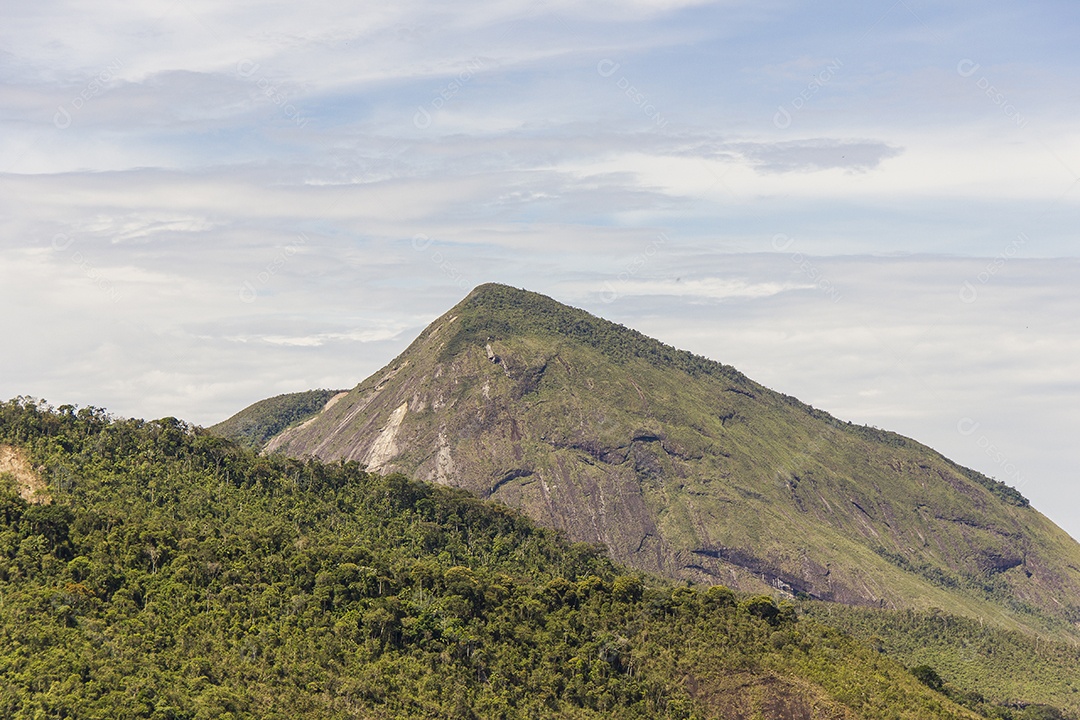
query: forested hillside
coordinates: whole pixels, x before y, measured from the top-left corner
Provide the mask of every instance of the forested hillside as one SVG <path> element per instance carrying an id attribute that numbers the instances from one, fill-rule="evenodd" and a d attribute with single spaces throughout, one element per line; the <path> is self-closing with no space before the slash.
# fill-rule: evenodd
<path id="1" fill-rule="evenodd" d="M 569 544 L 554 531 L 539 529 L 514 511 L 486 503 L 459 491 L 366 473 L 357 465 L 263 457 L 176 420 L 114 420 L 98 409 L 49 408 L 26 399 L 0 404 L 0 438 L 49 488 L 33 505 L 18 495 L 20 477 L 4 474 L 0 516 L 0 714 L 7 718 L 740 718 L 975 718 L 873 649 L 769 599 L 650 580 L 615 566 L 598 546 Z"/>

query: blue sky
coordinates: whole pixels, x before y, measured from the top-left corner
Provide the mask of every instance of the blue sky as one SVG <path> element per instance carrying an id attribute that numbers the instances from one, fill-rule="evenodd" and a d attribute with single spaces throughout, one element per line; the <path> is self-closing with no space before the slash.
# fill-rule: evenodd
<path id="1" fill-rule="evenodd" d="M 680 2 L 310 3 L 100 2 L 41 2 L 3 9 L 0 33 L 0 397 L 25 394 L 143 417 L 173 415 L 210 425 L 260 397 L 314 387 L 350 387 L 390 360 L 421 328 L 481 282 L 500 281 L 539 291 L 739 368 L 755 379 L 850 420 L 901 431 L 1020 489 L 1059 524 L 1080 537 L 1075 441 L 1080 417 L 1080 255 L 1076 241 L 1080 172 L 1079 5 L 1065 2 Z"/>

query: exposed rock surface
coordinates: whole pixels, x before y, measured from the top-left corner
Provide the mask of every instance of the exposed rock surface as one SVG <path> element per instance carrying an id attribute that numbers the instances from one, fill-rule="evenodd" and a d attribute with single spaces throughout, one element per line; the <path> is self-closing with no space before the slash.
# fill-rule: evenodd
<path id="1" fill-rule="evenodd" d="M 47 504 L 53 502 L 47 486 L 30 464 L 22 450 L 8 445 L 0 445 L 0 475 L 8 474 L 13 480 L 20 496 L 30 504 Z"/>

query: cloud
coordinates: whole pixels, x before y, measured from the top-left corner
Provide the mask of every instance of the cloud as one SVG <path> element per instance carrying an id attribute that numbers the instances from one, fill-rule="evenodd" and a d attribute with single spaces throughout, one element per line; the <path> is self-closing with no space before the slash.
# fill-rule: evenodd
<path id="1" fill-rule="evenodd" d="M 843 2 L 826 14 L 789 4 L 644 0 L 627 3 L 548 2 L 249 5 L 193 0 L 163 5 L 51 0 L 11 7 L 0 30 L 0 316 L 0 396 L 28 393 L 145 416 L 175 415 L 211 423 L 264 396 L 312 387 L 349 387 L 387 361 L 420 329 L 482 281 L 497 280 L 542 291 L 739 367 L 755 378 L 853 419 L 903 430 L 987 471 L 1003 472 L 978 444 L 983 437 L 1004 453 L 1045 507 L 1076 506 L 1068 484 L 1070 408 L 1075 406 L 1075 213 L 1080 194 L 1079 100 L 1066 91 L 1078 65 L 1057 6 L 1021 13 L 999 2 L 972 13 L 943 5 L 921 15 Z M 974 438 L 955 432 L 960 413 L 981 423 Z"/>
<path id="2" fill-rule="evenodd" d="M 609 303 L 622 294 L 640 297 L 662 296 L 683 298 L 693 302 L 700 302 L 740 298 L 762 298 L 790 291 L 810 289 L 815 286 L 805 283 L 777 282 L 753 282 L 743 278 L 720 278 L 714 277 L 665 280 L 641 280 L 630 278 L 630 271 L 635 265 L 631 265 L 613 281 L 606 281 L 600 295 Z"/>
<path id="3" fill-rule="evenodd" d="M 274 345 L 298 347 L 319 347 L 331 342 L 348 342 L 369 343 L 395 339 L 400 335 L 400 330 L 378 329 L 380 330 L 356 330 L 345 332 L 331 332 L 300 336 L 269 335 L 255 336 L 248 335 L 223 337 L 226 341 L 243 343 L 258 342 Z"/>
<path id="4" fill-rule="evenodd" d="M 864 172 L 875 168 L 884 160 L 900 155 L 902 150 L 880 142 L 845 141 L 828 139 L 805 140 L 773 143 L 738 143 L 733 145 L 755 168 L 767 172 L 812 172 L 830 169 L 841 169 L 857 172 Z"/>

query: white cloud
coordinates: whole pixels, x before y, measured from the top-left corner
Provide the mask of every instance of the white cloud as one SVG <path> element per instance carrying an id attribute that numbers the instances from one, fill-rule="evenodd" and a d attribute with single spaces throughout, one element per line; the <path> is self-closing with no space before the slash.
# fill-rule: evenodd
<path id="1" fill-rule="evenodd" d="M 373 330 L 357 330 L 345 332 L 330 332 L 304 336 L 265 335 L 261 336 L 230 336 L 223 339 L 233 342 L 261 342 L 275 345 L 301 347 L 319 347 L 329 342 L 344 341 L 364 343 L 376 342 L 395 339 L 401 334 L 401 330 L 381 329 Z"/>
<path id="2" fill-rule="evenodd" d="M 643 280 L 633 279 L 630 275 L 635 265 L 631 265 L 613 280 L 604 283 L 604 301 L 613 301 L 618 295 L 682 297 L 692 301 L 711 301 L 732 298 L 761 298 L 779 294 L 787 291 L 812 289 L 815 285 L 804 283 L 778 282 L 753 282 L 743 278 L 702 278 L 666 280 Z"/>
<path id="3" fill-rule="evenodd" d="M 1068 431 L 1076 401 L 1075 215 L 1080 157 L 1075 82 L 1073 39 L 1044 12 L 992 6 L 972 15 L 941 5 L 920 23 L 901 7 L 887 13 L 853 2 L 804 16 L 782 3 L 668 1 L 441 4 L 427 2 L 275 5 L 194 0 L 157 4 L 48 1 L 9 7 L 0 30 L 0 317 L 0 396 L 29 393 L 146 416 L 177 415 L 208 424 L 261 397 L 312 387 L 349 387 L 390 359 L 423 326 L 482 281 L 497 280 L 546 292 L 735 366 L 761 381 L 854 420 L 895 427 L 999 477 L 981 439 L 1001 449 L 1041 507 L 1075 508 Z M 976 436 L 957 434 L 959 417 L 978 419 Z M 783 106 L 791 123 L 774 121 Z"/>

